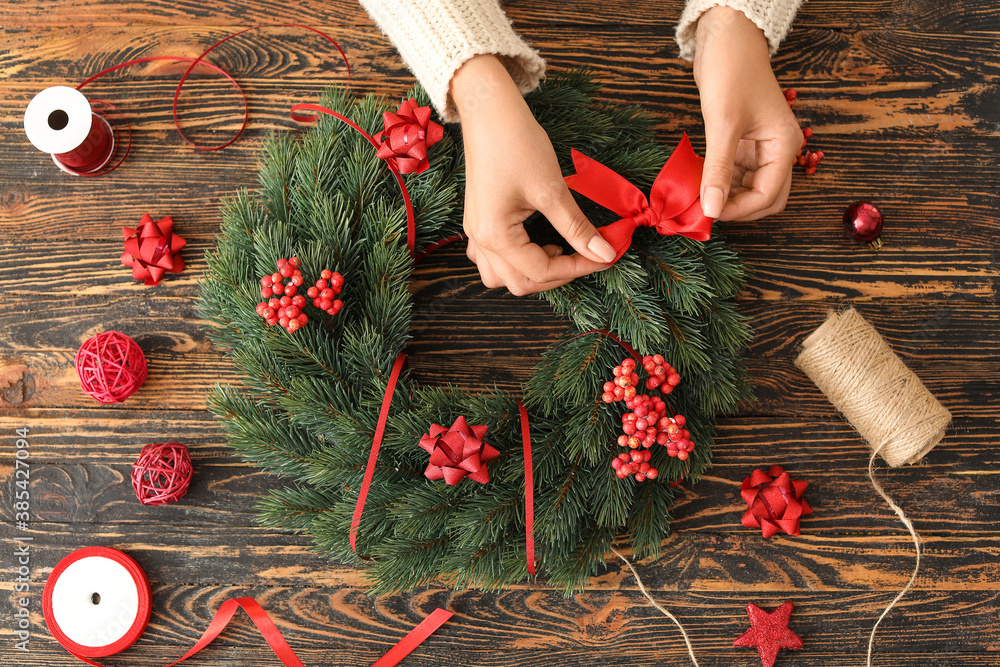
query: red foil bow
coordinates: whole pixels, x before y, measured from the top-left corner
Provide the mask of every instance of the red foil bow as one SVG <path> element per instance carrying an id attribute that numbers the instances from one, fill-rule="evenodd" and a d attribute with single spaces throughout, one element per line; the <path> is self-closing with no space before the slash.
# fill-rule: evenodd
<path id="1" fill-rule="evenodd" d="M 377 151 L 378 157 L 393 163 L 401 174 L 421 173 L 429 167 L 427 156 L 428 149 L 443 138 L 443 127 L 431 120 L 431 107 L 418 107 L 415 100 L 409 99 L 402 102 L 396 113 L 388 112 L 383 113 L 384 130 L 373 137 L 380 145 Z"/>
<path id="2" fill-rule="evenodd" d="M 432 455 L 425 473 L 426 478 L 433 480 L 444 479 L 448 485 L 457 485 L 465 476 L 479 483 L 487 483 L 489 479 L 486 463 L 499 455 L 499 451 L 483 441 L 488 427 L 484 425 L 469 425 L 464 416 L 459 416 L 449 429 L 437 424 L 432 424 L 429 434 L 422 436 L 419 446 Z"/>
<path id="3" fill-rule="evenodd" d="M 749 528 L 760 528 L 765 539 L 780 531 L 796 536 L 800 534 L 799 521 L 800 517 L 812 513 L 812 509 L 803 498 L 808 482 L 792 480 L 781 466 L 772 466 L 767 473 L 759 469 L 754 470 L 752 474 L 744 480 L 741 486 L 741 497 L 750 506 L 742 518 L 742 524 Z"/>
<path id="4" fill-rule="evenodd" d="M 144 281 L 146 285 L 157 285 L 166 272 L 179 273 L 184 269 L 185 264 L 179 253 L 186 245 L 186 240 L 173 233 L 173 219 L 169 216 L 164 217 L 155 223 L 148 214 L 144 214 L 136 229 L 122 228 L 124 239 L 124 251 L 120 258 L 123 264 L 132 268 L 133 279 Z"/>
<path id="5" fill-rule="evenodd" d="M 661 235 L 680 235 L 699 241 L 707 241 L 711 235 L 712 218 L 704 215 L 699 201 L 703 159 L 695 154 L 685 133 L 678 145 L 657 176 L 652 186 L 649 199 L 635 186 L 613 170 L 574 149 L 570 152 L 577 173 L 564 177 L 568 187 L 621 216 L 620 220 L 598 230 L 616 251 L 615 263 L 630 246 L 634 230 L 641 226 L 654 227 Z"/>

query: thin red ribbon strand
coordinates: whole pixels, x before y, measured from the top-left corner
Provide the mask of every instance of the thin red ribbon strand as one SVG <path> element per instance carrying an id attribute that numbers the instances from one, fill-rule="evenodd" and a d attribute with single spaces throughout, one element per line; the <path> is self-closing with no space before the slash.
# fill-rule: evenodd
<path id="1" fill-rule="evenodd" d="M 298 658 L 268 614 L 254 598 L 244 597 L 226 600 L 220 607 L 202 636 L 194 646 L 180 658 L 164 667 L 173 667 L 198 653 L 218 637 L 228 625 L 239 607 L 245 611 L 259 631 L 266 642 L 285 667 L 305 667 L 304 663 Z M 371 667 L 394 667 L 454 615 L 450 612 L 439 608 L 426 618 L 380 659 L 374 663 Z M 104 667 L 103 665 L 83 656 L 73 653 L 76 658 L 95 667 Z"/>
<path id="2" fill-rule="evenodd" d="M 381 145 L 377 141 L 355 122 L 340 113 L 319 105 L 308 103 L 300 103 L 292 106 L 290 110 L 290 117 L 297 122 L 313 122 L 319 119 L 316 113 L 320 113 L 331 116 L 343 122 L 361 134 L 373 147 L 377 151 Z M 382 160 L 393 175 L 402 193 L 407 219 L 407 248 L 412 258 L 415 252 L 415 217 L 410 196 L 401 175 L 396 167 L 387 160 Z M 298 111 L 313 111 L 313 115 L 302 114 Z"/>
<path id="3" fill-rule="evenodd" d="M 391 371 L 387 384 L 367 465 L 352 520 L 349 535 L 351 547 L 358 554 L 356 543 L 357 536 L 364 507 L 374 474 L 380 448 L 384 434 L 390 406 L 396 385 L 407 356 L 401 352 L 397 357 Z"/>
<path id="4" fill-rule="evenodd" d="M 287 27 L 304 29 L 319 35 L 332 44 L 341 55 L 347 71 L 348 87 L 350 86 L 351 76 L 350 64 L 346 54 L 336 41 L 326 34 L 308 26 L 297 24 L 263 24 L 236 32 L 216 42 L 196 58 L 176 56 L 152 56 L 130 60 L 104 69 L 86 79 L 75 88 L 79 90 L 96 80 L 110 73 L 135 65 L 156 61 L 187 62 L 191 63 L 182 76 L 175 90 L 172 103 L 172 111 L 175 128 L 183 140 L 198 150 L 209 151 L 219 150 L 232 144 L 240 137 L 247 125 L 249 112 L 246 96 L 236 80 L 227 71 L 203 59 L 213 50 L 230 39 L 249 31 L 267 27 Z M 181 91 L 191 73 L 199 64 L 222 75 L 234 86 L 242 102 L 243 110 L 243 120 L 239 129 L 231 139 L 217 146 L 203 146 L 189 139 L 181 128 L 178 118 L 178 107 Z M 131 128 L 127 120 L 115 106 L 103 100 L 92 100 L 91 105 L 102 104 L 119 113 L 128 132 L 128 137 L 123 155 L 115 164 L 98 172 L 78 175 L 93 177 L 104 175 L 118 168 L 124 161 L 130 151 L 132 138 Z"/>
<path id="5" fill-rule="evenodd" d="M 641 226 L 653 227 L 662 235 L 680 235 L 699 241 L 709 240 L 713 219 L 704 215 L 699 201 L 701 178 L 704 159 L 696 155 L 685 133 L 679 143 L 655 179 L 648 199 L 638 188 L 616 172 L 597 161 L 573 149 L 571 154 L 577 173 L 564 177 L 568 187 L 598 204 L 615 212 L 621 219 L 598 230 L 616 251 L 615 263 L 630 246 L 634 230 Z"/>
<path id="6" fill-rule="evenodd" d="M 526 551 L 527 571 L 532 576 L 536 575 L 535 561 L 534 524 L 533 481 L 533 470 L 530 431 L 527 411 L 519 399 L 517 403 L 520 414 L 524 460 L 525 482 L 525 509 L 526 531 Z"/>
<path id="7" fill-rule="evenodd" d="M 624 348 L 640 365 L 643 359 L 642 355 L 626 342 L 614 334 L 606 330 L 596 329 L 582 332 L 567 339 L 560 344 L 591 334 L 600 334 L 614 341 Z"/>
<path id="8" fill-rule="evenodd" d="M 430 245 L 422 251 L 414 256 L 413 260 L 414 264 L 418 263 L 437 250 L 454 242 L 469 238 L 464 232 L 448 237 L 444 238 Z"/>

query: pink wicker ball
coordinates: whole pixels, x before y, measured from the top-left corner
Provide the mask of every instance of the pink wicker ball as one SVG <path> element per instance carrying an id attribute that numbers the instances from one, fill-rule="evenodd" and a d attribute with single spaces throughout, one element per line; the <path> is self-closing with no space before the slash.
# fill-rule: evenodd
<path id="1" fill-rule="evenodd" d="M 125 334 L 115 331 L 107 331 L 89 339 L 80 347 L 75 359 L 75 367 L 81 383 L 82 390 L 100 402 L 105 404 L 122 402 L 140 388 L 147 376 L 147 365 L 142 350 L 134 340 Z"/>
<path id="2" fill-rule="evenodd" d="M 133 468 L 131 476 L 132 485 L 138 499 L 143 505 L 160 505 L 177 501 L 187 493 L 193 473 L 193 469 L 189 452 L 185 446 L 176 442 L 148 444 L 142 450 Z"/>

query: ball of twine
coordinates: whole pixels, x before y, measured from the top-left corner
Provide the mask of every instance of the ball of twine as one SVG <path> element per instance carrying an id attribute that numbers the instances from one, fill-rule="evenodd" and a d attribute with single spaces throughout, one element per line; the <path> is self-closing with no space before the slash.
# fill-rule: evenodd
<path id="1" fill-rule="evenodd" d="M 193 467 L 188 449 L 182 444 L 175 442 L 148 444 L 143 448 L 133 468 L 131 476 L 132 485 L 138 499 L 143 505 L 161 505 L 179 500 L 187 493 L 193 473 Z"/>
<path id="2" fill-rule="evenodd" d="M 826 321 L 802 342 L 802 351 L 794 363 L 812 380 L 869 444 L 892 467 L 917 462 L 941 440 L 952 416 L 927 389 L 916 375 L 908 368 L 879 334 L 854 308 L 840 314 L 831 312 Z"/>
<path id="3" fill-rule="evenodd" d="M 102 403 L 109 404 L 123 401 L 137 391 L 147 377 L 147 364 L 141 349 L 133 339 L 122 333 L 115 331 L 107 331 L 88 339 L 80 348 L 75 358 L 75 366 L 83 391 Z"/>

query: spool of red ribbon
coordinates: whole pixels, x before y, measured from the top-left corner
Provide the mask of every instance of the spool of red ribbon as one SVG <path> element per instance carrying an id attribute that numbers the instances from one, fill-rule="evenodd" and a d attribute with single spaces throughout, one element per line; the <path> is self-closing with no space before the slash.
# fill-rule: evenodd
<path id="1" fill-rule="evenodd" d="M 31 101 L 25 111 L 24 128 L 29 139 L 36 148 L 51 155 L 56 165 L 65 172 L 75 175 L 94 174 L 104 168 L 111 160 L 115 152 L 116 142 L 114 129 L 108 119 L 92 108 L 90 103 L 80 90 L 64 86 L 54 86 L 39 92 Z"/>
<path id="2" fill-rule="evenodd" d="M 54 638 L 71 653 L 86 658 L 104 657 L 123 651 L 134 643 L 144 632 L 151 615 L 151 593 L 149 581 L 140 566 L 129 556 L 114 549 L 103 547 L 86 547 L 73 552 L 59 562 L 46 583 L 43 594 L 43 614 L 47 625 Z"/>

